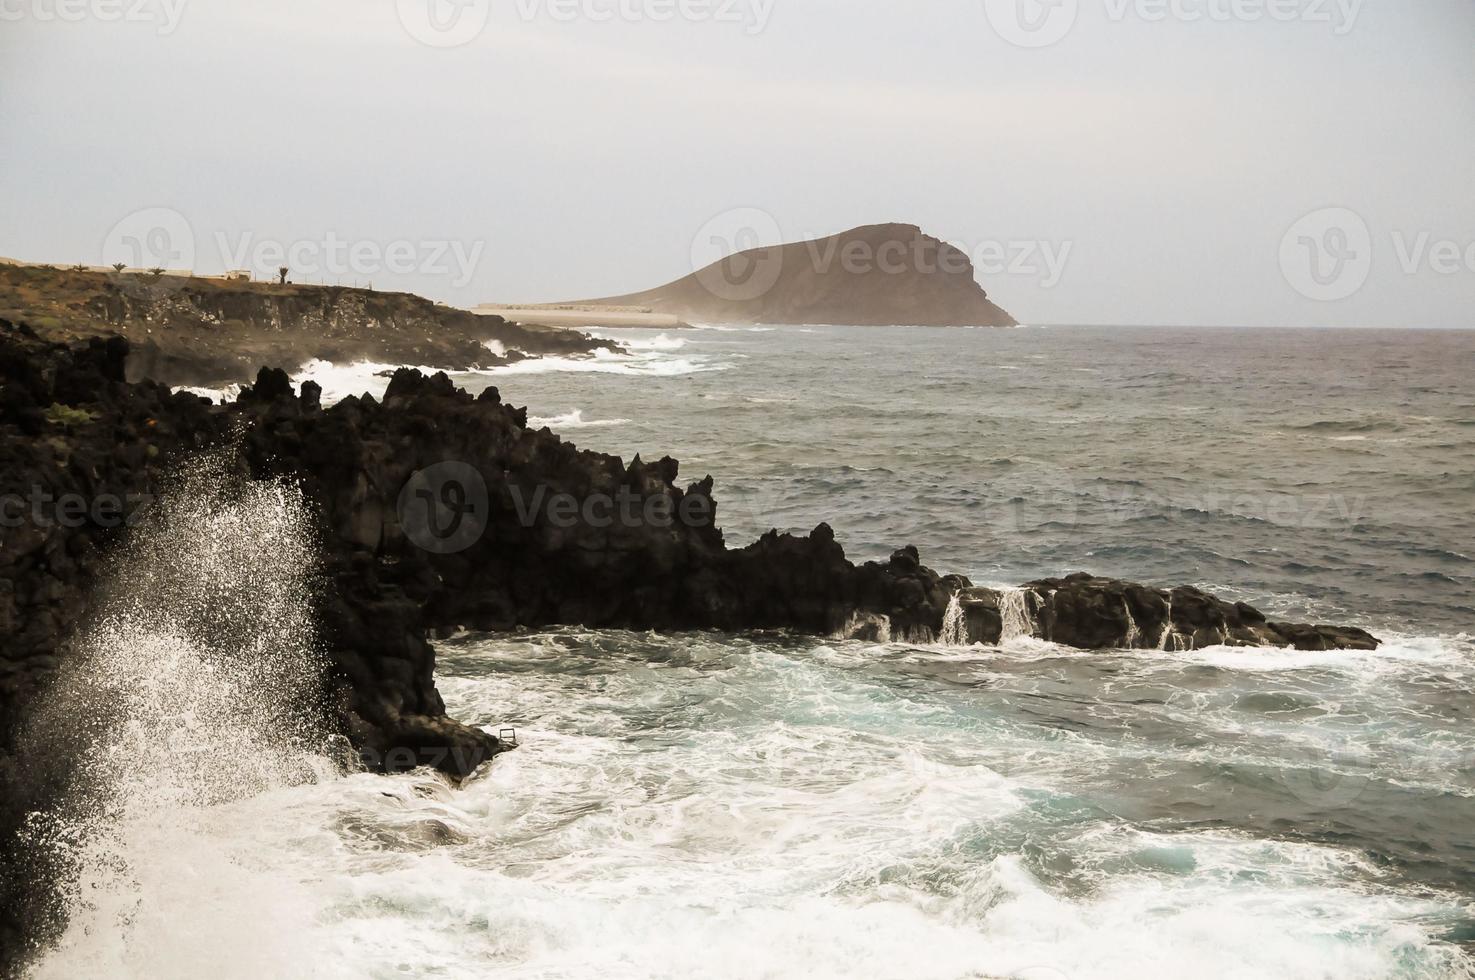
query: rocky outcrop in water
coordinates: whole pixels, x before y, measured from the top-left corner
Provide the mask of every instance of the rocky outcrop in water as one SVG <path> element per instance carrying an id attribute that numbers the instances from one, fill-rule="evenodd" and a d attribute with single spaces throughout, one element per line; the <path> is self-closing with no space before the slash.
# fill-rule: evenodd
<path id="1" fill-rule="evenodd" d="M 1063 578 L 1039 580 L 1009 591 L 967 587 L 958 592 L 963 642 L 993 644 L 1018 636 L 1028 636 L 1083 649 L 1147 649 L 1182 651 L 1222 645 L 1236 647 L 1284 647 L 1307 651 L 1342 649 L 1375 650 L 1381 644 L 1374 636 L 1358 628 L 1269 622 L 1261 612 L 1242 602 L 1229 603 L 1190 586 L 1166 590 L 1082 573 Z"/>

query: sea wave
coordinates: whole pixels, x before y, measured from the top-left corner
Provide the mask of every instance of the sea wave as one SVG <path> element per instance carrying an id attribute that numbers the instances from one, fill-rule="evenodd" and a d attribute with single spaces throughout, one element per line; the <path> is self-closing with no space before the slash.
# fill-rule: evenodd
<path id="1" fill-rule="evenodd" d="M 611 419 L 589 420 L 584 419 L 582 410 L 574 409 L 564 414 L 548 417 L 529 417 L 528 426 L 535 429 L 545 427 L 558 430 L 614 426 L 628 424 L 631 420 L 621 418 Z"/>
<path id="2" fill-rule="evenodd" d="M 708 356 L 675 357 L 660 349 L 621 353 L 599 350 L 591 356 L 579 357 L 550 356 L 526 359 L 477 373 L 492 377 L 566 372 L 655 377 L 671 377 L 705 372 L 726 370 L 733 365 Z"/>

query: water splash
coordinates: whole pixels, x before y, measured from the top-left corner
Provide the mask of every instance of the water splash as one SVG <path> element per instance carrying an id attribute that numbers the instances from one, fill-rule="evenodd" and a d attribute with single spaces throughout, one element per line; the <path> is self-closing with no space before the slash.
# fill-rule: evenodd
<path id="1" fill-rule="evenodd" d="M 1023 589 L 1011 589 L 1001 592 L 999 600 L 999 606 L 1002 622 L 1001 643 L 1017 638 L 1034 637 L 1038 631 L 1038 626 L 1031 608 L 1031 599 L 1036 598 L 1031 590 Z"/>
<path id="2" fill-rule="evenodd" d="M 890 618 L 886 615 L 862 611 L 853 611 L 838 634 L 838 639 L 861 639 L 884 644 L 892 641 L 892 626 Z"/>
<path id="3" fill-rule="evenodd" d="M 1136 622 L 1131 609 L 1130 603 L 1124 597 L 1123 605 L 1127 626 L 1124 645 L 1127 649 L 1135 649 L 1141 638 L 1141 630 Z"/>
<path id="4" fill-rule="evenodd" d="M 962 606 L 960 592 L 953 592 L 945 611 L 939 636 L 939 641 L 942 645 L 957 646 L 969 645 L 966 615 Z"/>
<path id="5" fill-rule="evenodd" d="M 237 949 L 256 925 L 277 929 L 289 888 L 276 893 L 284 905 L 273 909 L 270 888 L 258 896 L 259 923 L 230 881 L 238 870 L 217 845 L 201 844 L 218 807 L 265 792 L 330 777 L 336 770 L 323 751 L 327 741 L 319 692 L 323 666 L 316 648 L 311 599 L 315 557 L 306 506 L 297 487 L 234 477 L 228 452 L 222 451 L 193 465 L 173 482 L 113 558 L 95 607 L 98 616 L 79 636 L 76 653 L 38 719 L 36 728 L 73 770 L 69 786 L 56 810 L 34 815 L 27 835 L 58 883 L 57 903 L 67 922 L 65 933 L 36 967 L 34 976 L 138 975 L 141 964 L 167 963 L 175 975 L 204 971 L 228 949 L 259 963 L 266 950 Z M 187 919 L 191 935 L 174 928 Z"/>
<path id="6" fill-rule="evenodd" d="M 1159 637 L 1157 649 L 1161 651 L 1169 651 L 1171 641 L 1173 650 L 1177 650 L 1177 636 L 1173 624 L 1173 608 L 1171 592 L 1166 595 L 1167 606 L 1163 628 Z"/>

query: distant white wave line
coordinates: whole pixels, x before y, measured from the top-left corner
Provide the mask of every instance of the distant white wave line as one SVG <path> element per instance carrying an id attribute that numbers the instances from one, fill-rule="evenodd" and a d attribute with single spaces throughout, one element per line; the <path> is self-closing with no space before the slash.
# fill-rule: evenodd
<path id="1" fill-rule="evenodd" d="M 341 363 L 320 359 L 310 360 L 290 377 L 297 389 L 306 381 L 313 381 L 322 388 L 321 402 L 325 405 L 336 403 L 351 395 L 382 397 L 395 370 L 401 367 L 411 367 L 428 376 L 443 371 L 453 376 L 480 377 L 561 372 L 666 377 L 725 370 L 733 365 L 713 362 L 704 357 L 672 357 L 658 348 L 631 354 L 596 351 L 592 357 L 550 356 L 526 359 L 486 370 L 461 371 L 425 365 L 403 365 L 365 360 Z M 217 402 L 235 400 L 244 386 L 232 385 L 221 388 L 182 386 L 177 388 Z M 619 424 L 613 420 L 605 423 L 594 422 L 585 424 Z"/>
<path id="2" fill-rule="evenodd" d="M 779 328 L 772 326 L 762 326 L 756 325 L 748 326 L 721 324 L 713 324 L 695 323 L 691 325 L 694 329 L 721 332 L 740 332 L 761 333 L 774 332 Z"/>
<path id="3" fill-rule="evenodd" d="M 584 420 L 581 409 L 574 409 L 565 414 L 548 417 L 529 417 L 528 426 L 534 429 L 548 427 L 555 430 L 614 426 L 628 424 L 631 420 L 622 418 L 610 419 Z"/>
<path id="4" fill-rule="evenodd" d="M 579 373 L 599 373 L 632 376 L 668 377 L 729 369 L 730 364 L 712 362 L 702 357 L 674 357 L 659 351 L 648 351 L 626 354 L 599 350 L 591 357 L 571 357 L 553 356 L 521 361 L 479 372 L 488 375 L 516 375 L 558 372 Z"/>
<path id="5" fill-rule="evenodd" d="M 663 332 L 652 337 L 646 336 L 632 336 L 628 334 L 615 336 L 599 331 L 593 331 L 589 334 L 597 339 L 617 341 L 629 350 L 644 351 L 665 351 L 682 349 L 688 342 L 683 338 L 670 336 Z"/>

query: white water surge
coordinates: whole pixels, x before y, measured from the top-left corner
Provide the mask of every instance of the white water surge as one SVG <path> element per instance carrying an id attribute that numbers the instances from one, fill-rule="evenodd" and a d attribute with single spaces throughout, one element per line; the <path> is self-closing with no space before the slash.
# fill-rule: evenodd
<path id="1" fill-rule="evenodd" d="M 968 631 L 966 614 L 962 606 L 960 593 L 955 592 L 951 596 L 945 611 L 938 640 L 942 645 L 956 646 L 966 645 L 968 641 Z"/>
<path id="2" fill-rule="evenodd" d="M 1436 939 L 1442 924 L 1459 921 L 1458 900 L 1435 889 L 1396 886 L 1358 847 L 1256 837 L 1240 831 L 1159 828 L 1115 815 L 1110 794 L 1129 780 L 1140 756 L 1158 773 L 1194 764 L 1195 748 L 1121 744 L 1110 734 L 1113 706 L 1141 700 L 1105 684 L 1094 707 L 1066 697 L 1058 707 L 1106 723 L 1075 735 L 1040 724 L 1054 703 L 1040 696 L 1066 671 L 1100 661 L 1100 653 L 1022 664 L 1018 655 L 980 647 L 971 656 L 903 645 L 572 631 L 498 638 L 463 637 L 441 647 L 441 685 L 452 713 L 480 725 L 518 724 L 523 746 L 456 791 L 435 775 L 357 776 L 274 787 L 253 797 L 228 799 L 119 834 L 134 870 L 130 924 L 74 933 L 42 975 L 252 978 L 267 976 L 510 978 L 1013 978 L 1043 980 L 1170 976 L 1441 980 L 1470 975 L 1470 960 Z M 1204 733 L 1239 723 L 1232 689 L 1171 712 Z M 1175 658 L 1112 661 L 1152 687 L 1181 669 Z M 1203 763 L 1213 772 L 1250 751 L 1220 744 Z M 1195 778 L 1182 781 L 1191 799 L 1205 792 Z M 1320 791 L 1319 783 L 1290 784 L 1301 795 Z"/>
<path id="3" fill-rule="evenodd" d="M 1027 589 L 1005 589 L 1000 593 L 999 604 L 1002 623 L 1001 643 L 1035 636 L 1038 629 L 1030 603 L 1034 596 Z"/>
<path id="4" fill-rule="evenodd" d="M 1148 626 L 1131 654 L 1066 650 L 1039 639 L 1024 592 L 1005 596 L 1007 648 L 914 646 L 877 621 L 851 624 L 882 642 L 582 631 L 462 638 L 441 645 L 440 685 L 452 714 L 474 724 L 517 726 L 523 745 L 458 792 L 429 774 L 298 781 L 317 756 L 288 748 L 250 784 L 261 792 L 155 793 L 141 774 L 117 823 L 83 825 L 97 842 L 79 917 L 43 975 L 144 977 L 883 978 L 1446 980 L 1475 977 L 1475 861 L 1468 843 L 1475 805 L 1475 733 L 1469 724 L 1475 665 L 1470 619 L 1468 340 L 1345 337 L 1337 347 L 1298 332 L 815 330 L 693 332 L 682 350 L 647 350 L 606 372 L 524 369 L 500 380 L 506 399 L 549 419 L 578 405 L 589 419 L 640 419 L 598 431 L 598 448 L 629 455 L 651 443 L 728 486 L 737 475 L 783 486 L 793 527 L 830 519 L 858 559 L 913 539 L 933 567 L 1014 583 L 1085 568 L 1159 584 L 1224 582 L 1280 619 L 1364 623 L 1391 642 L 1377 652 L 1216 649 L 1176 652 L 1183 638 Z M 1296 526 L 1162 503 L 1301 484 L 1306 494 L 1367 492 L 1378 502 L 1353 522 L 1310 509 Z M 1376 443 L 1331 443 L 1317 421 L 1386 410 L 1445 418 L 1438 432 L 1385 457 Z M 1162 445 L 1190 411 L 1217 451 Z M 999 372 L 985 406 L 974 395 L 988 365 L 1039 361 L 1058 368 Z M 1064 468 L 1041 468 L 1034 460 L 1042 423 Z M 1125 505 L 1088 473 L 1131 475 Z M 734 367 L 675 375 L 672 358 Z M 1165 454 L 1144 466 L 1142 446 Z"/>
<path id="5" fill-rule="evenodd" d="M 353 779 L 335 786 L 333 799 L 298 803 L 299 817 L 353 824 L 343 846 L 319 867 L 322 901 L 316 940 L 368 975 L 543 978 L 1091 978 L 1443 978 L 1464 976 L 1470 962 L 1432 936 L 1451 908 L 1447 895 L 1390 887 L 1379 868 L 1355 847 L 1258 838 L 1231 830 L 1169 830 L 1137 825 L 1097 806 L 1137 750 L 1098 736 L 1056 734 L 1006 707 L 1055 670 L 1040 663 L 1017 675 L 1018 656 L 979 647 L 975 657 L 905 646 L 571 631 L 511 638 L 464 638 L 442 648 L 442 687 L 453 710 L 472 722 L 519 724 L 523 745 L 457 794 L 426 778 L 401 777 L 388 797 Z M 1148 675 L 1177 664 L 1145 662 Z"/>
<path id="6" fill-rule="evenodd" d="M 316 700 L 321 666 L 314 645 L 310 579 L 315 559 L 304 505 L 295 487 L 235 480 L 223 455 L 202 460 L 166 490 L 114 559 L 97 620 L 84 629 L 78 652 L 40 722 L 59 736 L 55 750 L 76 753 L 74 784 L 60 810 L 36 818 L 31 830 L 34 846 L 52 857 L 69 923 L 60 943 L 35 968 L 36 977 L 171 976 L 286 974 L 293 962 L 274 940 L 312 911 L 290 879 L 262 883 L 252 869 L 262 860 L 228 830 L 239 806 L 254 807 L 263 794 L 328 777 L 335 769 L 320 753 L 326 745 Z"/>

